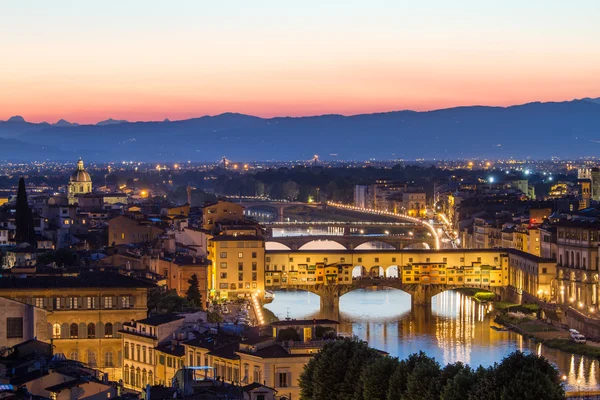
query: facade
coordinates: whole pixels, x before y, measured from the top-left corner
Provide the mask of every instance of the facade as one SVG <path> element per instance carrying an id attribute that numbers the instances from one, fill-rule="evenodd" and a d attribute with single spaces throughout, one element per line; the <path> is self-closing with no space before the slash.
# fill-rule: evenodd
<path id="1" fill-rule="evenodd" d="M 233 298 L 239 296 L 248 296 L 252 294 L 264 292 L 265 262 L 265 252 L 264 241 L 261 237 L 249 235 L 219 235 L 209 240 L 208 249 L 208 256 L 211 261 L 211 266 L 209 274 L 210 297 L 215 298 Z"/>
<path id="2" fill-rule="evenodd" d="M 218 202 L 208 205 L 203 208 L 203 221 L 202 228 L 208 231 L 214 231 L 218 224 L 228 222 L 232 222 L 242 220 L 244 219 L 243 210 L 244 212 L 244 207 L 238 204 L 220 200 Z"/>
<path id="3" fill-rule="evenodd" d="M 124 386 L 133 390 L 140 391 L 148 385 L 161 384 L 170 386 L 171 375 L 167 378 L 164 373 L 165 359 L 164 350 L 159 357 L 156 347 L 170 340 L 173 333 L 183 326 L 185 317 L 170 314 L 130 321 L 123 324 L 123 329 L 120 331 L 123 351 L 123 370 L 122 374 Z M 157 374 L 157 367 L 160 363 L 163 369 L 162 373 Z M 172 368 L 172 358 L 169 363 Z"/>
<path id="4" fill-rule="evenodd" d="M 357 185 L 355 186 L 354 197 L 354 206 L 360 208 L 366 208 L 368 203 L 367 204 L 367 200 L 368 186 L 364 185 Z"/>
<path id="5" fill-rule="evenodd" d="M 413 217 L 425 217 L 427 213 L 426 206 L 426 194 L 419 192 L 407 192 L 402 194 L 402 207 L 401 212 Z"/>
<path id="6" fill-rule="evenodd" d="M 85 169 L 84 165 L 83 160 L 80 159 L 77 164 L 77 168 L 75 172 L 71 175 L 69 183 L 67 189 L 68 194 L 69 204 L 73 204 L 77 202 L 76 196 L 80 195 L 84 195 L 92 192 L 92 182 L 91 178 L 89 174 Z"/>
<path id="7" fill-rule="evenodd" d="M 589 307 L 596 307 L 598 303 L 598 271 L 599 263 L 598 252 L 600 229 L 600 223 L 578 220 L 557 222 L 556 226 L 557 232 L 558 278 L 560 283 L 559 296 L 559 302 L 571 305 L 578 308 Z"/>
<path id="8" fill-rule="evenodd" d="M 369 251 L 290 251 L 280 250 L 267 252 L 265 258 L 265 289 L 297 285 L 338 284 L 352 284 L 353 277 L 364 275 L 400 278 L 404 283 L 443 284 L 451 286 L 480 287 L 502 287 L 508 285 L 508 256 L 505 249 L 472 250 L 470 249 L 432 251 L 414 250 L 395 251 L 383 250 L 379 252 Z"/>
<path id="9" fill-rule="evenodd" d="M 557 292 L 557 287 L 556 272 L 557 268 L 555 259 L 545 259 L 522 252 L 511 252 L 509 255 L 509 284 L 517 293 L 519 301 L 529 301 L 535 297 L 549 301 L 556 298 Z M 523 298 L 524 295 L 529 297 Z"/>
<path id="10" fill-rule="evenodd" d="M 108 221 L 108 241 L 109 245 L 115 245 L 146 242 L 151 241 L 161 235 L 166 231 L 147 220 L 139 220 L 126 216 L 118 216 Z"/>
<path id="11" fill-rule="evenodd" d="M 122 324 L 132 319 L 145 318 L 147 311 L 147 289 L 154 286 L 153 284 L 118 274 L 104 272 L 81 274 L 77 276 L 52 275 L 48 276 L 31 276 L 24 278 L 0 278 L 0 296 L 21 302 L 47 311 L 47 337 L 52 339 L 55 353 L 64 353 L 67 358 L 80 361 L 108 373 L 111 380 L 117 381 L 121 378 L 122 356 L 121 349 L 122 340 L 119 335 Z"/>
<path id="12" fill-rule="evenodd" d="M 197 276 L 199 283 L 199 288 L 203 301 L 208 300 L 209 288 L 209 281 L 208 272 L 211 266 L 210 261 L 202 258 L 186 255 L 181 255 L 170 259 L 160 258 L 158 264 L 158 269 L 156 272 L 165 277 L 167 285 L 169 289 L 175 289 L 180 296 L 185 296 L 190 285 L 188 281 L 193 275 Z"/>
<path id="13" fill-rule="evenodd" d="M 47 322 L 47 310 L 32 305 L 9 299 L 10 298 L 0 297 L 0 313 L 1 317 L 0 330 L 0 348 L 5 347 L 12 347 L 20 343 L 37 338 L 38 340 L 46 342 L 50 340 Z"/>

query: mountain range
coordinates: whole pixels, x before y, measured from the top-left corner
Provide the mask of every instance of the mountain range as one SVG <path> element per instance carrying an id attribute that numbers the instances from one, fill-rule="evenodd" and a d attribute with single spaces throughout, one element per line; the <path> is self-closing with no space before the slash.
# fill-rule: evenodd
<path id="1" fill-rule="evenodd" d="M 520 158 L 547 159 L 554 156 L 565 158 L 599 155 L 600 151 L 600 97 L 560 102 L 538 102 L 508 107 L 468 106 L 420 112 L 410 110 L 348 116 L 334 115 L 265 118 L 233 113 L 174 121 L 131 122 L 111 119 L 93 125 L 77 124 L 62 120 L 54 124 L 28 122 L 18 116 L 0 122 L 0 159 L 29 161 L 42 159 L 71 160 L 81 156 L 86 160 L 107 161 L 133 160 L 138 161 L 215 161 L 224 156 L 235 161 L 272 160 L 308 160 L 318 153 L 321 159 L 355 160 L 378 159 L 449 159 L 478 157 L 493 158 Z"/>

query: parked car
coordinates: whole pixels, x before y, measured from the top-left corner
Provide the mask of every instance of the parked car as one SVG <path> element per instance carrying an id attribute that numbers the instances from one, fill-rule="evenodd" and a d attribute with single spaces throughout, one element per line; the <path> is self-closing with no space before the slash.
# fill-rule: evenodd
<path id="1" fill-rule="evenodd" d="M 586 339 L 584 335 L 581 334 L 581 333 L 574 329 L 571 329 L 569 330 L 570 334 L 570 340 L 576 343 L 586 344 Z"/>

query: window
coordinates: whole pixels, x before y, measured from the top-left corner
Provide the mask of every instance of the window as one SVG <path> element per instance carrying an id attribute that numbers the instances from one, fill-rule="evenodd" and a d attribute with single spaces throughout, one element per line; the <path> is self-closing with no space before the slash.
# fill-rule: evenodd
<path id="1" fill-rule="evenodd" d="M 306 262 L 310 262 L 310 257 L 307 257 L 306 260 Z"/>
<path id="2" fill-rule="evenodd" d="M 220 275 L 220 279 L 227 279 L 227 273 L 221 272 Z"/>
<path id="3" fill-rule="evenodd" d="M 123 296 L 122 299 L 122 307 L 125 308 L 130 308 L 130 298 L 127 296 Z"/>
<path id="4" fill-rule="evenodd" d="M 252 272 L 252 281 L 257 281 L 257 272 Z"/>
<path id="5" fill-rule="evenodd" d="M 88 309 L 92 309 L 96 308 L 96 298 L 92 297 L 87 297 L 86 300 L 87 307 Z"/>
<path id="6" fill-rule="evenodd" d="M 112 367 L 114 366 L 113 359 L 113 355 L 112 351 L 107 351 L 104 356 L 104 365 L 107 367 Z"/>
<path id="7" fill-rule="evenodd" d="M 159 355 L 159 364 L 161 365 L 165 365 L 165 356 L 163 355 Z"/>
<path id="8" fill-rule="evenodd" d="M 140 345 L 136 345 L 136 351 L 137 361 L 141 361 L 141 347 Z"/>
<path id="9" fill-rule="evenodd" d="M 173 361 L 172 357 L 167 357 L 167 367 L 173 367 Z"/>
<path id="10" fill-rule="evenodd" d="M 261 372 L 259 368 L 257 367 L 255 367 L 254 370 L 253 382 L 257 382 L 260 383 L 261 381 Z"/>
<path id="11" fill-rule="evenodd" d="M 284 372 L 285 373 L 278 373 L 278 379 L 279 387 L 287 387 L 288 385 L 288 373 Z"/>
<path id="12" fill-rule="evenodd" d="M 257 282 L 252 282 L 252 288 L 255 289 L 257 288 Z"/>
<path id="13" fill-rule="evenodd" d="M 376 263 L 379 262 L 379 258 L 377 257 L 375 257 L 374 260 Z"/>
<path id="14" fill-rule="evenodd" d="M 147 363 L 147 355 L 146 346 L 143 346 L 142 349 L 142 361 L 145 363 Z"/>
<path id="15" fill-rule="evenodd" d="M 392 262 L 396 263 L 394 262 L 396 262 L 396 257 L 392 257 Z"/>
<path id="16" fill-rule="evenodd" d="M 93 323 L 89 323 L 87 327 L 87 337 L 90 338 L 95 338 L 95 326 Z"/>
<path id="17" fill-rule="evenodd" d="M 292 263 L 293 261 L 293 257 L 289 257 L 289 262 Z"/>
<path id="18" fill-rule="evenodd" d="M 220 283 L 219 286 L 220 289 L 227 289 L 228 287 L 228 283 L 226 282 L 222 283 Z"/>
<path id="19" fill-rule="evenodd" d="M 227 252 L 221 252 L 220 254 L 220 258 L 227 258 Z"/>
<path id="20" fill-rule="evenodd" d="M 148 348 L 148 362 L 152 365 L 154 365 L 153 352 L 151 348 Z"/>
<path id="21" fill-rule="evenodd" d="M 220 268 L 224 269 L 227 268 L 227 262 L 220 262 Z"/>
<path id="22" fill-rule="evenodd" d="M 238 265 L 238 271 L 243 271 L 243 262 L 239 262 Z"/>
<path id="23" fill-rule="evenodd" d="M 545 274 L 547 273 L 547 268 L 542 268 L 542 273 Z"/>
<path id="24" fill-rule="evenodd" d="M 53 338 L 60 338 L 61 336 L 61 328 L 60 324 L 56 323 L 53 326 Z"/>
<path id="25" fill-rule="evenodd" d="M 35 298 L 35 306 L 39 308 L 44 308 L 44 298 L 38 297 L 39 298 Z"/>
<path id="26" fill-rule="evenodd" d="M 239 272 L 238 275 L 238 281 L 243 281 L 243 272 Z"/>
<path id="27" fill-rule="evenodd" d="M 6 319 L 7 334 L 6 335 L 7 338 L 23 338 L 23 317 L 12 317 Z"/>
<path id="28" fill-rule="evenodd" d="M 78 324 L 74 323 L 73 322 L 70 326 L 70 338 L 73 339 L 78 338 Z"/>
<path id="29" fill-rule="evenodd" d="M 96 367 L 96 355 L 94 351 L 92 350 L 88 350 L 87 357 L 88 355 L 88 359 L 87 364 L 91 367 Z"/>
<path id="30" fill-rule="evenodd" d="M 238 258 L 243 258 L 243 252 L 238 252 Z"/>
<path id="31" fill-rule="evenodd" d="M 79 356 L 77 351 L 73 351 L 71 352 L 70 353 L 69 359 L 71 360 L 78 361 L 79 361 Z"/>
<path id="32" fill-rule="evenodd" d="M 257 252 L 252 252 L 252 258 L 255 259 L 257 258 Z"/>
<path id="33" fill-rule="evenodd" d="M 124 357 L 125 359 L 129 359 L 129 343 L 125 342 L 124 347 Z"/>
<path id="34" fill-rule="evenodd" d="M 256 262 L 252 262 L 252 271 L 257 271 L 257 264 Z"/>
<path id="35" fill-rule="evenodd" d="M 409 263 L 412 263 L 413 262 L 413 258 L 409 258 Z"/>
<path id="36" fill-rule="evenodd" d="M 106 323 L 105 328 L 105 335 L 103 335 L 107 338 L 112 338 L 113 336 L 113 327 L 112 323 Z"/>
<path id="37" fill-rule="evenodd" d="M 113 299 L 110 295 L 109 297 L 104 297 L 104 308 L 112 308 L 113 306 Z"/>
<path id="38" fill-rule="evenodd" d="M 61 298 L 58 297 L 54 299 L 54 309 L 58 309 L 57 310 L 61 308 Z"/>

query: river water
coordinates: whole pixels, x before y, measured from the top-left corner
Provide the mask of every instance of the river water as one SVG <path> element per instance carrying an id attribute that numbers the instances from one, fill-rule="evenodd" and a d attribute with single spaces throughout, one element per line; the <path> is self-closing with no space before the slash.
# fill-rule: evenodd
<path id="1" fill-rule="evenodd" d="M 357 290 L 340 297 L 340 332 L 358 337 L 368 342 L 370 346 L 387 352 L 402 359 L 413 353 L 422 350 L 442 364 L 461 361 L 474 367 L 480 365 L 489 366 L 516 350 L 534 352 L 547 358 L 559 368 L 561 375 L 566 376 L 567 387 L 571 390 L 600 390 L 600 368 L 598 360 L 549 348 L 529 340 L 513 332 L 499 332 L 489 328 L 495 312 L 460 293 L 449 290 L 433 297 L 431 308 L 419 307 L 412 309 L 410 295 L 398 290 Z M 277 291 L 273 302 L 264 306 L 281 319 L 288 317 L 298 319 L 328 317 L 320 314 L 320 300 L 317 295 L 307 292 L 289 292 Z"/>

